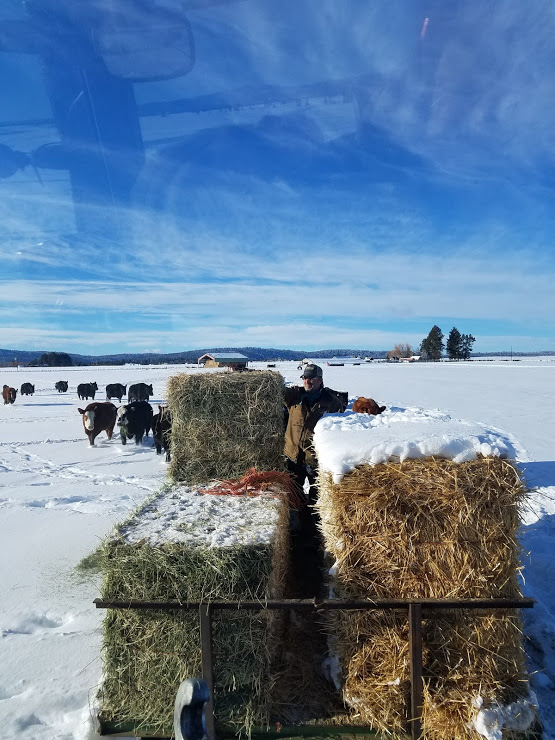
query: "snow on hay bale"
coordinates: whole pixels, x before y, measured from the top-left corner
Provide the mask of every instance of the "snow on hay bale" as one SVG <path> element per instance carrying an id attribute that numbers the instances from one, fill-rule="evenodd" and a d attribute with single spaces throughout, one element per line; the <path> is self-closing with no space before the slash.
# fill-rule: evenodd
<path id="1" fill-rule="evenodd" d="M 104 544 L 102 598 L 107 600 L 196 601 L 282 598 L 288 557 L 288 505 L 285 493 L 274 483 L 262 494 L 251 496 L 210 495 L 210 487 L 175 486 L 158 495 L 144 506 Z M 138 722 L 151 733 L 171 730 L 175 696 L 181 679 L 201 675 L 200 630 L 197 610 L 167 611 L 109 610 L 105 619 L 103 652 L 104 676 L 99 695 L 101 722 Z M 217 721 L 244 726 L 266 719 L 269 686 L 271 682 L 271 645 L 277 645 L 279 618 L 274 612 L 226 611 L 214 612 L 215 709 Z"/>
<path id="2" fill-rule="evenodd" d="M 239 477 L 252 467 L 262 470 L 283 470 L 283 376 L 271 371 L 257 371 L 237 374 L 223 372 L 194 374 L 179 374 L 168 381 L 168 404 L 172 414 L 172 458 L 169 475 L 175 480 L 193 484 Z"/>
<path id="3" fill-rule="evenodd" d="M 320 462 L 320 495 L 318 505 L 326 548 L 334 562 L 330 571 L 332 591 L 339 598 L 419 598 L 448 599 L 521 597 L 518 579 L 521 552 L 517 540 L 520 508 L 526 493 L 520 474 L 509 458 L 516 456 L 509 440 L 479 425 L 454 420 L 438 412 L 393 408 L 378 416 L 368 417 L 356 414 L 322 420 L 316 428 L 315 443 Z M 513 729 L 526 729 L 533 719 L 518 611 L 446 611 L 424 620 L 424 691 L 423 726 L 426 737 L 438 740 L 481 737 L 477 731 L 488 715 L 510 727 L 512 714 Z M 409 660 L 407 613 L 370 611 L 334 613 L 329 619 L 330 642 L 340 661 L 343 697 L 357 719 L 380 731 L 406 732 L 409 703 Z"/>

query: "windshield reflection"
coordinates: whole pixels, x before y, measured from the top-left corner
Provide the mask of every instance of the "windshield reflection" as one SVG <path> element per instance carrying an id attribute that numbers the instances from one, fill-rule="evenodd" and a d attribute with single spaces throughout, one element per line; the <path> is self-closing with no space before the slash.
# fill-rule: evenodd
<path id="1" fill-rule="evenodd" d="M 504 257 L 503 234 L 516 243 L 534 231 L 536 250 L 546 250 L 551 236 L 548 220 L 537 217 L 550 211 L 550 120 L 537 118 L 531 128 L 524 90 L 536 90 L 541 78 L 518 63 L 534 37 L 533 69 L 553 64 L 552 25 L 546 10 L 517 8 L 506 0 L 495 10 L 483 3 L 412 2 L 393 7 L 384 0 L 370 4 L 346 0 L 300 0 L 10 0 L 2 5 L 0 29 L 0 72 L 5 83 L 0 116 L 1 236 L 12 280 L 59 279 L 61 266 L 65 280 L 201 281 L 203 293 L 191 296 L 194 304 L 207 301 L 206 283 L 257 280 L 257 285 L 291 279 L 291 263 L 296 281 L 323 281 L 329 289 L 322 312 L 346 315 L 345 294 L 333 290 L 345 276 L 344 257 L 349 255 L 349 272 L 373 291 L 376 275 L 364 277 L 369 255 L 387 288 L 390 262 L 379 258 L 390 249 L 419 284 L 413 294 L 398 295 L 383 316 L 411 316 L 426 287 L 428 266 L 410 261 L 432 247 L 433 254 L 451 258 L 481 250 Z M 440 302 L 436 311 L 418 304 L 418 317 L 454 315 Z M 222 303 L 219 311 L 241 310 L 243 296 Z M 432 269 L 458 274 L 461 263 L 445 263 Z M 380 311 L 368 295 L 360 295 L 367 311 Z M 460 311 L 465 316 L 478 315 L 470 300 Z M 287 303 L 288 294 L 275 291 L 270 301 Z M 50 306 L 36 319 L 45 323 Z M 118 306 L 112 293 L 105 305 Z"/>

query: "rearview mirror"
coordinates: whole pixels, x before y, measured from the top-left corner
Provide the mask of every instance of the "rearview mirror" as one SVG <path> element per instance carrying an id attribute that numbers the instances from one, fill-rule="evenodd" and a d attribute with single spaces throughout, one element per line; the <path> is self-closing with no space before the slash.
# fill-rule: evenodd
<path id="1" fill-rule="evenodd" d="M 132 2 L 125 13 L 119 10 L 103 14 L 100 24 L 95 27 L 93 32 L 95 49 L 110 73 L 117 77 L 134 82 L 155 81 L 175 78 L 188 74 L 194 66 L 195 57 L 193 36 L 189 22 L 182 12 L 172 12 L 152 6 L 147 9 L 134 7 Z"/>

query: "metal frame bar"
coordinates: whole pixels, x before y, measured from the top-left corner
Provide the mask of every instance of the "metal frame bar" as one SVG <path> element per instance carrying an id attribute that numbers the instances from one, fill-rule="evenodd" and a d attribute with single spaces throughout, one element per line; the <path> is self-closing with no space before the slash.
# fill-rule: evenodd
<path id="1" fill-rule="evenodd" d="M 205 720 L 207 733 L 210 740 L 216 740 L 214 709 L 214 684 L 213 661 L 212 618 L 212 607 L 209 605 L 201 605 L 199 610 L 201 645 L 202 677 L 208 685 L 210 693 L 210 700 L 205 707 Z"/>
<path id="2" fill-rule="evenodd" d="M 198 609 L 201 631 L 202 671 L 213 697 L 214 680 L 212 642 L 212 612 L 217 609 L 252 610 L 256 611 L 268 609 L 304 609 L 322 611 L 335 609 L 352 610 L 382 610 L 399 609 L 408 610 L 409 630 L 410 678 L 410 695 L 411 701 L 409 721 L 411 740 L 422 740 L 423 681 L 422 628 L 423 610 L 454 609 L 507 609 L 532 608 L 537 600 L 530 598 L 509 599 L 383 599 L 363 601 L 303 599 L 292 599 L 261 601 L 233 601 L 187 602 L 173 601 L 157 602 L 133 600 L 112 600 L 94 599 L 95 606 L 102 609 L 177 610 Z M 206 724 L 210 740 L 216 740 L 213 699 L 205 710 Z"/>
<path id="3" fill-rule="evenodd" d="M 422 604 L 418 603 L 411 603 L 408 608 L 409 632 L 410 674 L 410 685 L 411 715 L 409 719 L 412 740 L 420 740 L 422 733 L 423 691 L 423 667 L 422 644 Z"/>
<path id="4" fill-rule="evenodd" d="M 291 599 L 256 601 L 228 601 L 212 600 L 208 602 L 197 601 L 187 602 L 176 600 L 161 601 L 121 600 L 107 600 L 98 598 L 94 600 L 96 608 L 107 609 L 186 610 L 209 606 L 213 609 L 252 610 L 279 609 L 291 609 L 326 610 L 330 609 L 353 610 L 407 609 L 412 604 L 421 604 L 423 609 L 507 609 L 532 608 L 536 602 L 532 597 L 505 599 L 387 599 L 347 600 Z"/>

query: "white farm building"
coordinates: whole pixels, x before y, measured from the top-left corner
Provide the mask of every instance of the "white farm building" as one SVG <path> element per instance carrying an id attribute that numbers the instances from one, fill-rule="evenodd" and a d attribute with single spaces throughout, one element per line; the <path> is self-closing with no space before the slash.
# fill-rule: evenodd
<path id="1" fill-rule="evenodd" d="M 231 367 L 232 369 L 245 368 L 247 367 L 249 361 L 247 357 L 239 353 L 231 352 L 222 352 L 220 353 L 206 353 L 198 358 L 198 365 L 206 367 Z"/>

